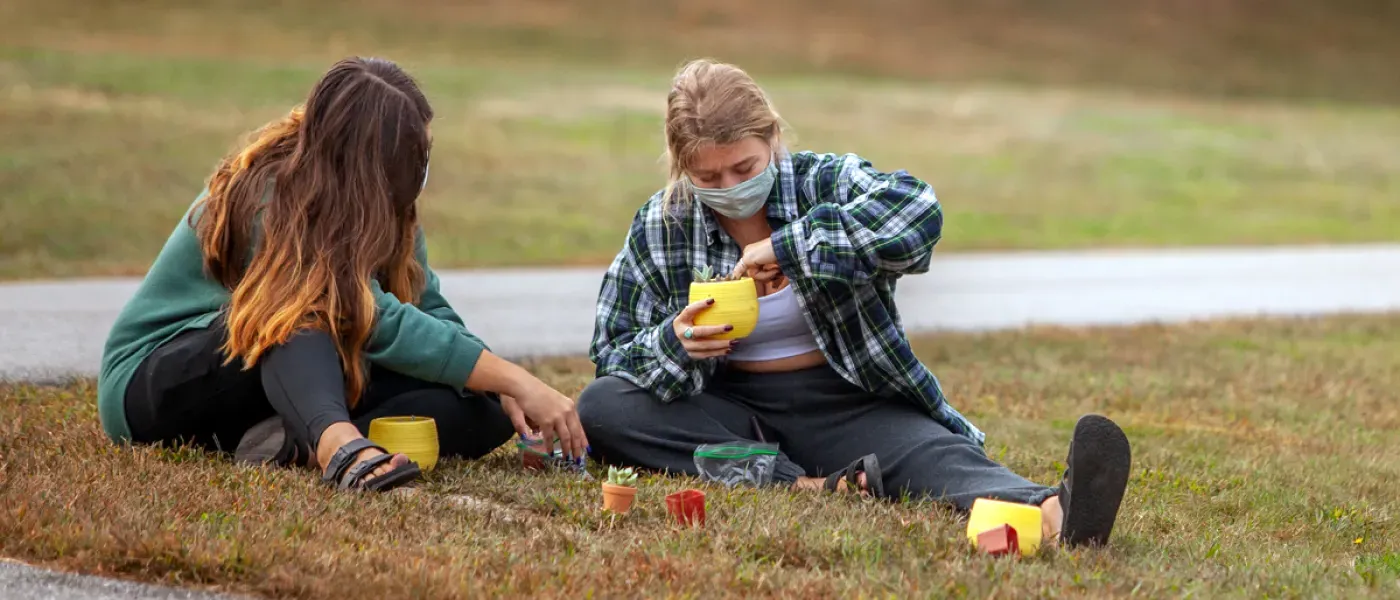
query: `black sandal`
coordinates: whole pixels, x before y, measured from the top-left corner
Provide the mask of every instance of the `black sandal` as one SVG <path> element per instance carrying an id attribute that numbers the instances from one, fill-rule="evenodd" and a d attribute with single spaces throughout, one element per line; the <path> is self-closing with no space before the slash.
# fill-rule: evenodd
<path id="1" fill-rule="evenodd" d="M 1110 537 L 1125 491 L 1131 464 L 1131 448 L 1126 436 L 1119 426 L 1104 416 L 1092 414 L 1081 417 L 1076 425 L 1070 447 L 1065 476 L 1058 489 L 1063 516 L 1059 542 L 1069 547 L 1087 544 L 1105 545 Z"/>
<path id="2" fill-rule="evenodd" d="M 843 470 L 832 474 L 825 479 L 824 490 L 830 492 L 835 492 L 843 478 L 849 483 L 849 488 L 860 491 L 858 474 L 865 473 L 866 477 L 867 490 L 873 497 L 880 498 L 884 497 L 882 474 L 876 454 L 868 454 L 854 461 Z"/>
<path id="3" fill-rule="evenodd" d="M 322 481 L 341 490 L 357 489 L 375 491 L 388 491 L 417 479 L 422 474 L 419 466 L 411 461 L 388 472 L 365 481 L 365 477 L 395 456 L 382 447 L 364 438 L 359 438 L 346 443 L 338 449 L 329 462 L 326 470 L 322 477 Z M 355 463 L 356 456 L 365 449 L 375 449 L 385 453 Z"/>

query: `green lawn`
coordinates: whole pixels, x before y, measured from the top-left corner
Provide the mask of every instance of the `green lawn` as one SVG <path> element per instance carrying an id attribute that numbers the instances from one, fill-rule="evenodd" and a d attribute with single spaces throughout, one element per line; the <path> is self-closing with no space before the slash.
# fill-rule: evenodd
<path id="1" fill-rule="evenodd" d="M 795 148 L 864 154 L 885 170 L 906 169 L 932 182 L 948 212 L 943 246 L 950 250 L 1333 242 L 1389 240 L 1400 227 L 1400 115 L 1400 85 L 1387 63 L 1400 45 L 1383 25 L 1393 9 L 1333 7 L 1289 0 L 1263 11 L 1241 2 L 1222 3 L 1210 27 L 1199 27 L 1193 7 L 1126 8 L 1098 0 L 1076 0 L 1062 15 L 1019 0 L 975 8 L 942 1 L 861 13 L 846 5 L 811 12 L 782 1 L 756 9 L 751 3 L 599 2 L 587 10 L 539 0 L 505 3 L 424 1 L 408 9 L 384 1 L 259 3 L 255 9 L 144 0 L 96 7 L 71 0 L 17 0 L 0 8 L 0 219 L 0 278 L 142 272 L 215 163 L 247 131 L 290 108 L 334 59 L 353 53 L 390 55 L 418 74 L 437 109 L 435 166 L 425 201 L 434 259 L 442 267 L 604 263 L 615 254 L 633 211 L 663 182 L 661 112 L 671 70 L 686 57 L 711 53 L 752 67 L 796 132 Z M 902 17 L 914 26 L 890 29 L 889 19 Z"/>
<path id="2" fill-rule="evenodd" d="M 336 494 L 316 484 L 312 473 L 238 467 L 197 451 L 111 447 L 97 429 L 91 381 L 60 387 L 0 386 L 0 424 L 0 554 L 59 568 L 192 586 L 304 598 L 481 597 L 491 594 L 543 597 L 1097 597 L 1382 598 L 1400 594 L 1400 501 L 1394 490 L 1400 475 L 1400 409 L 1394 398 L 1400 383 L 1400 315 L 1299 320 L 1245 321 L 1091 330 L 1056 329 L 921 338 L 915 345 L 961 407 L 989 434 L 988 453 L 1037 481 L 1054 482 L 1075 417 L 1086 412 L 1104 412 L 1122 423 L 1135 447 L 1132 479 L 1112 545 L 1107 550 L 1050 551 L 1028 560 L 999 560 L 978 555 L 965 543 L 961 518 L 935 505 L 865 502 L 851 497 L 708 488 L 710 523 L 703 531 L 676 531 L 668 524 L 661 498 L 695 482 L 651 476 L 641 481 L 637 508 L 625 518 L 601 513 L 598 485 L 559 475 L 528 475 L 506 450 L 477 463 L 444 462 L 415 493 L 391 497 Z M 533 363 L 532 368 L 564 391 L 577 392 L 591 376 L 586 360 Z"/>

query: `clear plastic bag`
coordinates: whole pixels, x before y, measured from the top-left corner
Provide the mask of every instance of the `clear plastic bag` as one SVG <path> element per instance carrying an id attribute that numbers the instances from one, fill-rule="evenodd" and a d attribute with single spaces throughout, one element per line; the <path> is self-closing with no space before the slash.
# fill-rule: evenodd
<path id="1" fill-rule="evenodd" d="M 777 444 L 758 442 L 737 441 L 729 443 L 698 446 L 694 454 L 694 460 L 702 480 L 721 483 L 730 487 L 741 485 L 757 487 L 771 484 L 779 452 Z"/>

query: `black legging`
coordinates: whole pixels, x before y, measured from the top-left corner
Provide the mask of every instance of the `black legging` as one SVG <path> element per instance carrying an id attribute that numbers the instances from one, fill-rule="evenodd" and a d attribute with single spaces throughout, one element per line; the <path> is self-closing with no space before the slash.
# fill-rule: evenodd
<path id="1" fill-rule="evenodd" d="M 124 397 L 126 415 L 134 442 L 187 442 L 210 450 L 232 453 L 247 429 L 272 416 L 280 414 L 291 436 L 313 450 L 326 428 L 334 422 L 351 421 L 366 436 L 370 421 L 378 417 L 415 415 L 434 418 L 439 432 L 440 454 L 477 459 L 500 446 L 515 433 L 497 400 L 470 393 L 462 395 L 448 386 L 422 381 L 372 365 L 369 384 L 354 410 L 347 410 L 342 370 L 333 340 L 325 332 L 305 331 L 266 354 L 253 369 L 243 370 L 241 359 L 224 366 L 221 345 L 227 333 L 222 317 L 206 329 L 186 331 L 155 350 L 137 369 Z"/>

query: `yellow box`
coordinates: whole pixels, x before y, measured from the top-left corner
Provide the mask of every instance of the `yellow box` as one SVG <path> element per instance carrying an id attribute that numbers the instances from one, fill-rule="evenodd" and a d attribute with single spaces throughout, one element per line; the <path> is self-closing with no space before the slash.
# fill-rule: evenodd
<path id="1" fill-rule="evenodd" d="M 974 547 L 977 543 L 977 535 L 983 532 L 1007 524 L 1016 530 L 1018 544 L 1022 556 L 1030 556 L 1036 553 L 1042 541 L 1042 517 L 1040 508 L 1036 506 L 1002 501 L 985 498 L 979 498 L 974 501 L 969 517 L 967 535 Z"/>

